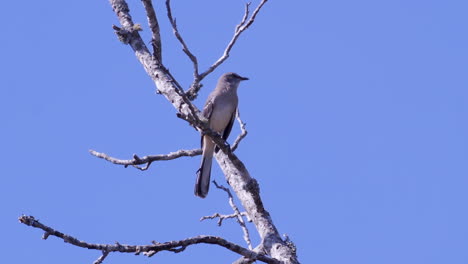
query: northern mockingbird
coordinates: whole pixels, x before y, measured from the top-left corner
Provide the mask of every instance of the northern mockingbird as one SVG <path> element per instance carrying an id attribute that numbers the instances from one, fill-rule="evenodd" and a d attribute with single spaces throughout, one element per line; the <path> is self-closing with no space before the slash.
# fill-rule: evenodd
<path id="1" fill-rule="evenodd" d="M 249 79 L 245 77 L 242 77 L 235 73 L 230 72 L 222 75 L 219 79 L 216 87 L 213 92 L 209 95 L 202 113 L 204 117 L 208 119 L 209 126 L 213 131 L 221 134 L 223 139 L 226 140 L 230 133 L 235 119 L 238 103 L 237 89 L 241 81 Z M 204 199 L 207 196 L 209 189 L 213 154 L 215 150 L 215 145 L 209 136 L 202 135 L 201 141 L 202 147 L 202 158 L 200 167 L 197 173 L 197 177 L 195 187 L 195 195 Z"/>

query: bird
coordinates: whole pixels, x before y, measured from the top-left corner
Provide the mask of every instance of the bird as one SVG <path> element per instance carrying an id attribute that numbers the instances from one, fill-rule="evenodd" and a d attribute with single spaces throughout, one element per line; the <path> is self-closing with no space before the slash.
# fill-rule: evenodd
<path id="1" fill-rule="evenodd" d="M 229 72 L 222 75 L 218 80 L 216 88 L 212 91 L 208 97 L 202 112 L 202 114 L 208 121 L 209 128 L 221 135 L 224 140 L 227 140 L 232 128 L 235 119 L 238 106 L 238 102 L 237 89 L 241 81 L 249 80 L 249 78 L 240 76 L 237 73 Z M 194 192 L 197 197 L 204 198 L 207 196 L 209 190 L 213 153 L 218 150 L 215 144 L 209 136 L 202 134 L 201 138 L 202 156 L 200 168 L 198 168 Z"/>

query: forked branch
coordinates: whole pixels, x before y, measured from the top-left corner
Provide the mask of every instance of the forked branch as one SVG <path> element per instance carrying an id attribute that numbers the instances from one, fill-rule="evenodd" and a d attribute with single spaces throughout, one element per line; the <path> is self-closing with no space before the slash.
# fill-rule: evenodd
<path id="1" fill-rule="evenodd" d="M 194 73 L 193 74 L 195 79 L 197 79 L 199 75 L 198 71 L 198 61 L 195 55 L 193 55 L 190 51 L 187 45 L 180 34 L 178 29 L 177 26 L 176 19 L 172 17 L 172 12 L 170 4 L 170 0 L 166 0 L 166 3 L 167 15 L 173 29 L 173 32 L 176 37 L 181 44 L 183 48 L 184 53 L 188 56 L 191 61 L 192 61 L 194 69 Z"/>
<path id="2" fill-rule="evenodd" d="M 248 229 L 243 218 L 243 216 L 237 206 L 235 205 L 233 196 L 228 188 L 225 187 L 221 185 L 218 185 L 216 181 L 213 180 L 213 182 L 217 188 L 222 190 L 226 192 L 228 196 L 229 200 L 229 203 L 235 214 L 237 216 L 236 219 L 244 233 L 244 239 L 246 242 L 250 250 L 252 250 L 252 246 L 250 238 Z"/>
<path id="3" fill-rule="evenodd" d="M 189 58 L 192 61 L 194 70 L 194 80 L 186 94 L 190 100 L 194 100 L 197 96 L 198 92 L 202 86 L 201 81 L 207 76 L 211 73 L 219 66 L 229 57 L 231 49 L 232 49 L 240 35 L 254 22 L 257 15 L 263 6 L 268 0 L 262 0 L 249 18 L 250 11 L 249 6 L 250 8 L 251 3 L 246 3 L 245 10 L 243 17 L 240 23 L 235 28 L 234 34 L 224 51 L 222 56 L 203 73 L 199 74 L 199 70 L 197 57 L 192 53 L 190 51 L 186 43 L 180 34 L 177 26 L 175 18 L 173 18 L 172 12 L 170 4 L 170 0 L 166 0 L 166 4 L 167 14 L 175 35 L 178 40 L 181 44 L 184 52 Z"/>

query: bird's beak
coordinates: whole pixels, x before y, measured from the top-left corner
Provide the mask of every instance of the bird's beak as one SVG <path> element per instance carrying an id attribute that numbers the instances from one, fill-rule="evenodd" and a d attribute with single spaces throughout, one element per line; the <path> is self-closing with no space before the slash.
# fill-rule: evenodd
<path id="1" fill-rule="evenodd" d="M 249 78 L 240 76 L 240 78 L 242 81 L 247 80 L 249 80 Z"/>

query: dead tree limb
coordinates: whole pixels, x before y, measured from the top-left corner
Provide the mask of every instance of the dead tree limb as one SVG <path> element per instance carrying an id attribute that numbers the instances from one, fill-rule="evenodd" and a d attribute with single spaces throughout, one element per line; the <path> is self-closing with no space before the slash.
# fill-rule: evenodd
<path id="1" fill-rule="evenodd" d="M 203 235 L 186 239 L 161 243 L 155 242 L 149 245 L 131 245 L 121 244 L 117 242 L 114 244 L 94 244 L 83 241 L 47 226 L 43 224 L 31 216 L 22 215 L 18 218 L 20 222 L 26 225 L 41 229 L 45 232 L 43 239 L 53 236 L 60 238 L 65 242 L 75 246 L 95 250 L 100 250 L 103 254 L 93 263 L 101 263 L 109 253 L 113 252 L 130 253 L 138 254 L 143 253 L 149 257 L 150 257 L 162 251 L 171 251 L 177 253 L 181 252 L 189 246 L 197 244 L 213 244 L 221 246 L 225 248 L 250 259 L 255 259 L 267 263 L 279 263 L 278 261 L 267 256 L 257 253 L 219 237 L 213 236 L 205 236 Z"/>
<path id="2" fill-rule="evenodd" d="M 218 185 L 216 181 L 213 180 L 213 182 L 217 188 L 222 190 L 226 192 L 228 194 L 229 202 L 230 205 L 233 210 L 235 215 L 236 215 L 236 219 L 244 233 L 244 239 L 246 242 L 250 250 L 252 250 L 252 246 L 250 238 L 248 229 L 246 225 L 242 215 L 240 211 L 234 202 L 234 199 L 229 189 L 221 185 Z"/>
<path id="3" fill-rule="evenodd" d="M 183 48 L 184 53 L 187 55 L 192 62 L 193 63 L 194 73 L 193 72 L 194 79 L 198 79 L 199 74 L 198 61 L 196 56 L 191 52 L 190 51 L 188 47 L 178 30 L 176 20 L 172 15 L 172 11 L 170 3 L 170 0 L 166 0 L 166 4 L 167 14 L 169 21 L 172 26 L 174 35 L 175 35 L 178 40 L 181 44 Z"/>
<path id="4" fill-rule="evenodd" d="M 142 157 L 141 158 L 135 154 L 133 155 L 133 159 L 125 160 L 115 158 L 103 153 L 98 152 L 94 150 L 89 150 L 90 153 L 95 156 L 106 160 L 112 163 L 119 165 L 124 165 L 125 167 L 132 166 L 141 170 L 147 170 L 151 164 L 155 161 L 166 161 L 176 159 L 182 157 L 191 157 L 201 155 L 202 151 L 201 149 L 193 149 L 191 150 L 181 150 L 167 154 L 154 155 L 150 155 Z M 138 166 L 139 165 L 147 164 L 143 167 Z"/>

